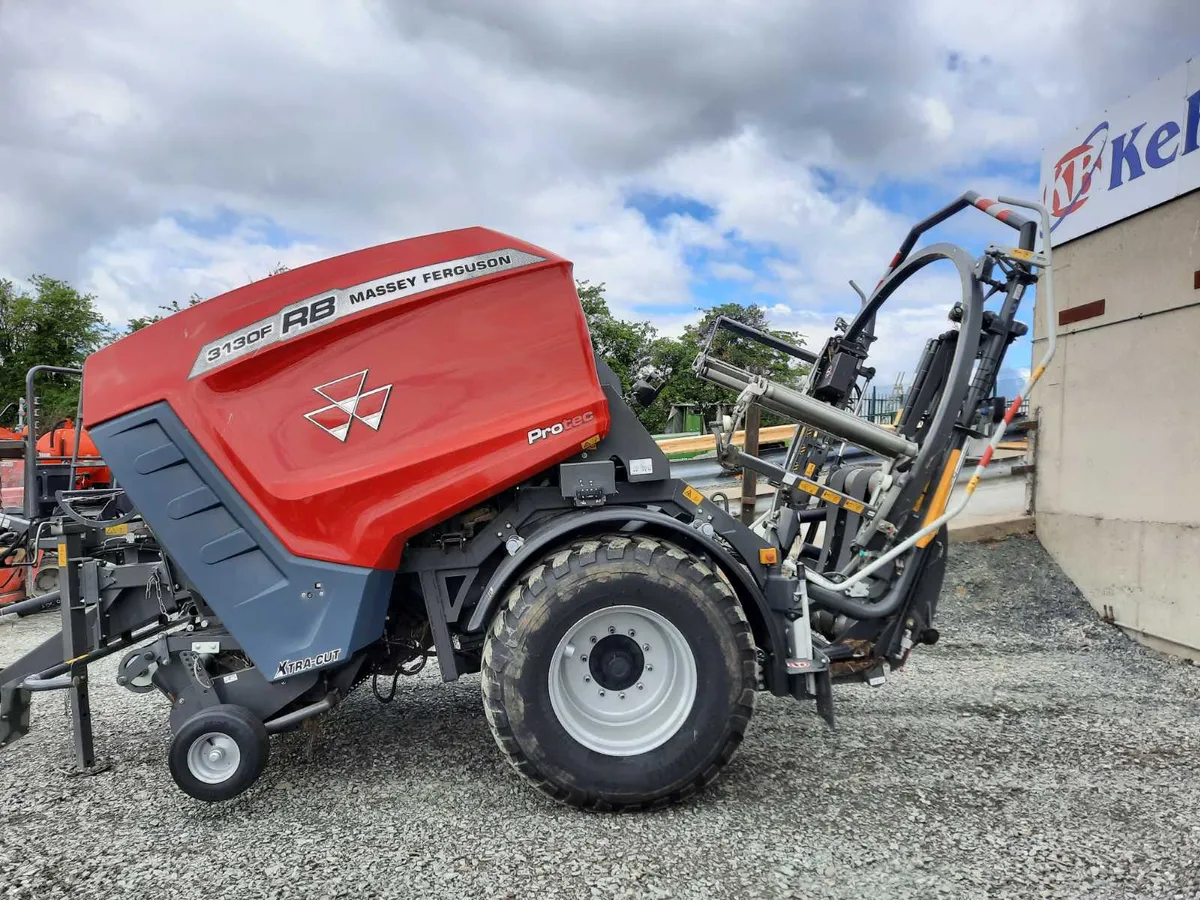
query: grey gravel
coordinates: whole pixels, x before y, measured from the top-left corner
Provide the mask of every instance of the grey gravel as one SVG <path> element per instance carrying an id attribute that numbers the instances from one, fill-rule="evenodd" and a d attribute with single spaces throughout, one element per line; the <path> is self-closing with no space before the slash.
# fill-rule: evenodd
<path id="1" fill-rule="evenodd" d="M 477 677 L 442 685 L 431 666 L 382 707 L 363 688 L 330 716 L 314 739 L 302 732 L 275 737 L 269 771 L 252 791 L 221 808 L 197 804 L 176 790 L 164 765 L 169 733 L 161 698 L 129 694 L 112 683 L 115 660 L 94 667 L 93 704 L 98 750 L 115 764 L 94 778 L 68 778 L 55 768 L 68 762 L 68 721 L 58 696 L 34 701 L 35 731 L 0 756 L 0 897 L 383 897 L 553 898 L 558 897 L 1091 898 L 1200 897 L 1200 668 L 1145 650 L 1099 620 L 1034 539 L 1013 537 L 998 544 L 955 545 L 942 603 L 940 644 L 923 648 L 881 688 L 837 687 L 839 730 L 830 734 L 808 706 L 764 696 L 743 747 L 724 776 L 696 801 L 655 814 L 586 814 L 559 807 L 524 784 L 501 759 L 482 714 Z M 0 660 L 11 659 L 55 630 L 54 616 L 38 616 L 0 627 Z"/>

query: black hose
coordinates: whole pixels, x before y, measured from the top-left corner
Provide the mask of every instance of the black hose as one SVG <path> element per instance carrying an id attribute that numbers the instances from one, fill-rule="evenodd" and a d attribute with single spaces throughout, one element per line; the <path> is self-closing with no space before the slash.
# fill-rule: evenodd
<path id="1" fill-rule="evenodd" d="M 21 615 L 27 611 L 37 611 L 46 605 L 61 600 L 61 590 L 54 590 L 44 594 L 11 604 L 0 609 L 0 618 L 12 615 Z"/>
<path id="2" fill-rule="evenodd" d="M 814 605 L 835 610 L 855 619 L 877 619 L 886 617 L 896 611 L 908 595 L 918 572 L 924 570 L 929 551 L 928 547 L 917 551 L 909 558 L 900 576 L 885 595 L 873 602 L 851 598 L 838 591 L 832 591 L 812 583 L 807 584 L 807 595 Z M 935 542 L 930 547 L 937 546 Z"/>

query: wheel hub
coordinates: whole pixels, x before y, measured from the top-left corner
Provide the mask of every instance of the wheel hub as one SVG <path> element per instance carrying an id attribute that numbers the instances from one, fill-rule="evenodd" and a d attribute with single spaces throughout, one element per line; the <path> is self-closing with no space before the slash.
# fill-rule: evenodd
<path id="1" fill-rule="evenodd" d="M 644 666 L 644 655 L 640 646 L 631 638 L 623 634 L 612 634 L 598 641 L 589 656 L 588 665 L 591 676 L 599 686 L 608 690 L 624 690 L 636 684 L 643 674 Z"/>
<path id="2" fill-rule="evenodd" d="M 208 732 L 196 738 L 188 749 L 187 762 L 190 773 L 200 781 L 210 784 L 218 784 L 232 777 L 237 770 L 241 760 L 241 753 L 234 739 L 228 735 L 220 732 Z"/>
<path id="3" fill-rule="evenodd" d="M 650 752 L 674 736 L 687 718 L 695 702 L 698 681 L 695 660 L 686 638 L 673 623 L 658 613 L 644 607 L 623 605 L 604 608 L 584 616 L 567 630 L 551 658 L 548 683 L 551 705 L 557 718 L 568 735 L 591 750 L 613 756 L 630 756 Z"/>

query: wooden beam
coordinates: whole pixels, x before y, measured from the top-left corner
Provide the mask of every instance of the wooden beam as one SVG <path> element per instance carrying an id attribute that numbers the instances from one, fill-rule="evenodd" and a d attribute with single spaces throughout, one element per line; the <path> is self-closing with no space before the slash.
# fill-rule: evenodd
<path id="1" fill-rule="evenodd" d="M 675 438 L 659 438 L 657 442 L 660 448 L 667 454 L 690 452 L 715 451 L 715 440 L 712 434 Z M 781 442 L 789 440 L 795 432 L 796 425 L 780 425 L 760 429 L 759 441 L 762 445 Z M 734 434 L 732 442 L 738 446 L 745 447 L 745 431 L 739 431 Z M 894 430 L 894 425 L 889 424 L 880 426 L 887 430 Z"/>
<path id="2" fill-rule="evenodd" d="M 687 437 L 658 439 L 657 443 L 666 454 L 687 452 L 715 451 L 715 438 L 710 434 Z M 795 431 L 795 425 L 784 425 L 759 429 L 759 438 L 760 444 L 776 443 L 790 439 Z M 745 430 L 736 432 L 732 438 L 735 445 L 745 447 Z"/>

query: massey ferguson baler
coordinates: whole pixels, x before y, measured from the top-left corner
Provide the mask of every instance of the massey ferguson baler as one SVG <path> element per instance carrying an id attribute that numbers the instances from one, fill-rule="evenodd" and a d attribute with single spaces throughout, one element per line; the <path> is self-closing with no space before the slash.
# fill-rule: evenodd
<path id="1" fill-rule="evenodd" d="M 672 475 L 668 461 L 624 400 L 627 389 L 594 354 L 568 260 L 503 234 L 475 228 L 388 243 L 273 276 L 173 315 L 92 355 L 82 373 L 82 420 L 114 477 L 112 487 L 77 491 L 74 474 L 37 465 L 29 434 L 24 510 L 1 515 L 7 564 L 18 550 L 57 553 L 62 632 L 0 672 L 0 747 L 28 733 L 33 695 L 64 689 L 71 700 L 76 764 L 94 767 L 88 696 L 89 663 L 120 652 L 117 681 L 131 691 L 161 694 L 170 706 L 170 771 L 180 788 L 202 801 L 225 801 L 251 786 L 267 763 L 270 736 L 328 712 L 364 681 L 392 683 L 435 657 L 444 681 L 479 672 L 486 715 L 500 750 L 523 776 L 558 800 L 592 809 L 649 807 L 683 799 L 714 778 L 740 745 L 760 691 L 810 700 L 832 726 L 834 683 L 878 683 L 920 644 L 931 644 L 946 554 L 946 523 L 966 502 L 947 507 L 970 437 L 992 436 L 965 493 L 968 498 L 1022 399 L 1006 406 L 992 394 L 1005 351 L 1027 328 L 1015 318 L 1025 290 L 1040 278 L 1050 323 L 1049 244 L 1034 250 L 1038 226 L 1007 206 L 1036 208 L 1047 236 L 1049 216 L 1039 204 L 987 201 L 970 192 L 913 229 L 859 313 L 814 352 L 720 319 L 693 365 L 698 375 L 737 392 L 734 413 L 711 427 L 722 463 L 757 472 L 777 488 L 769 510 L 749 527 Z M 879 308 L 906 278 L 935 261 L 953 265 L 963 286 L 948 330 L 927 342 L 903 410 L 890 429 L 869 423 L 852 412 L 874 373 L 866 363 Z M 983 210 L 1018 231 L 1017 246 L 990 245 L 977 259 L 946 243 L 911 252 L 920 234 L 968 206 Z M 722 329 L 807 363 L 802 386 L 776 383 L 715 358 L 712 339 Z M 783 466 L 741 452 L 731 441 L 751 403 L 799 423 Z M 848 443 L 868 451 L 869 462 L 846 463 L 839 448 Z M 632 395 L 652 402 L 656 386 L 640 382 Z"/>

